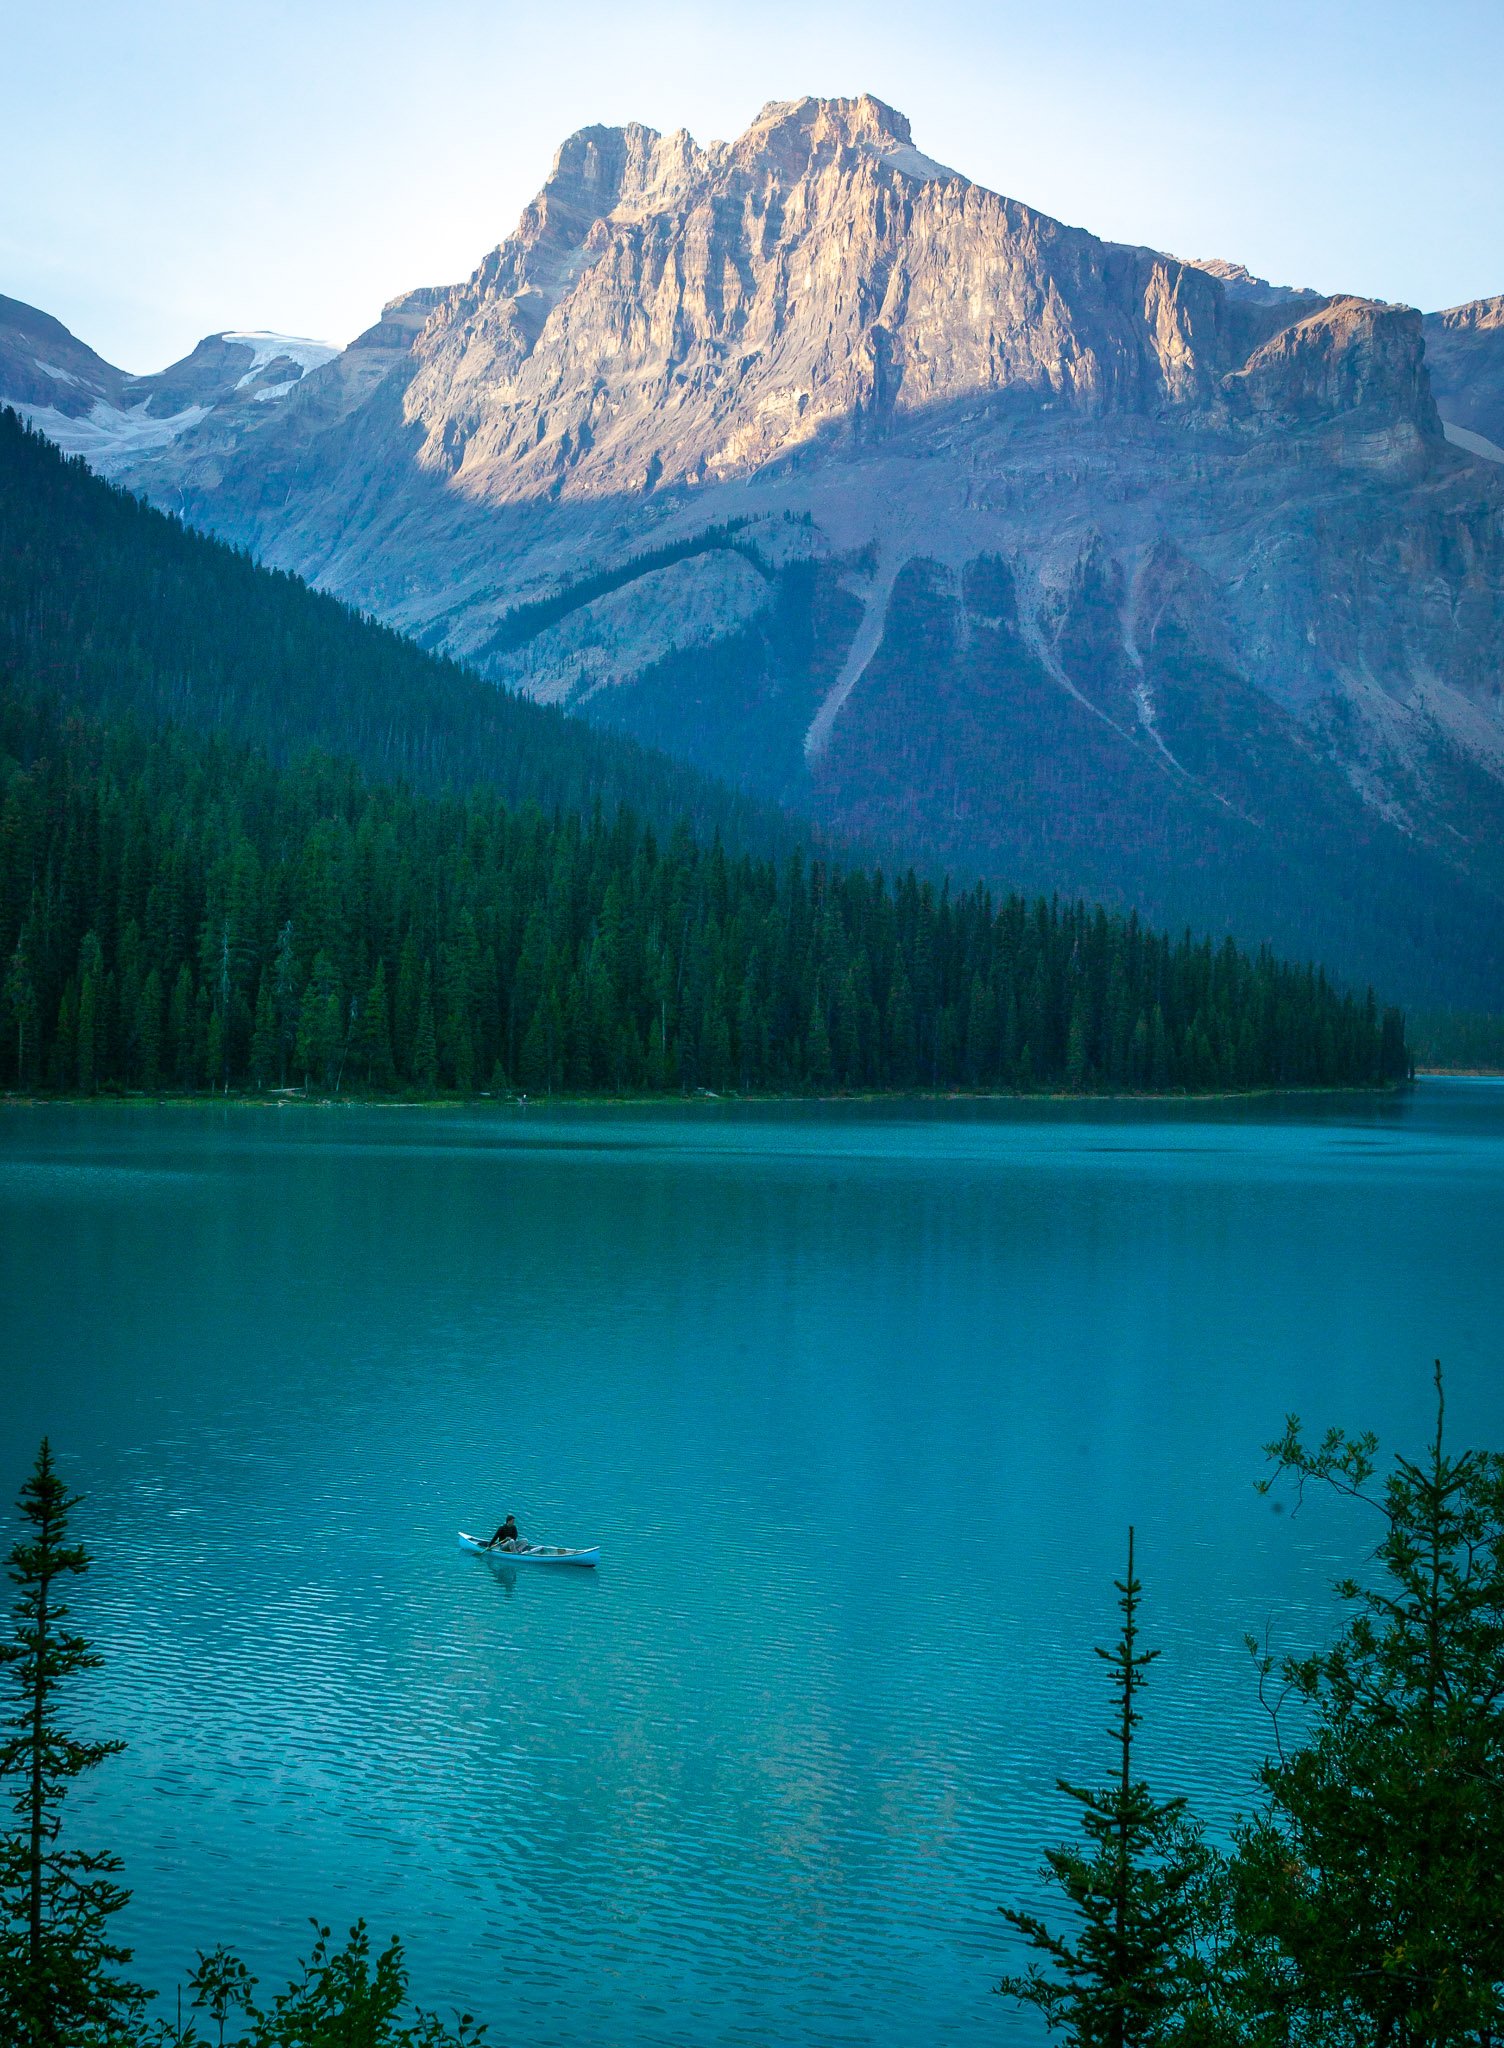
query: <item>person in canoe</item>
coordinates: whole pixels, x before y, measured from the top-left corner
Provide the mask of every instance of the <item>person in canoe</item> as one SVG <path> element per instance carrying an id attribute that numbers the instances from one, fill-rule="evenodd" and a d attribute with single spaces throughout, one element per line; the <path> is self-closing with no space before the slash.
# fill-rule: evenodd
<path id="1" fill-rule="evenodd" d="M 513 1515 L 509 1513 L 507 1517 L 489 1541 L 487 1548 L 495 1548 L 501 1546 L 516 1546 L 520 1541 L 519 1532 Z"/>

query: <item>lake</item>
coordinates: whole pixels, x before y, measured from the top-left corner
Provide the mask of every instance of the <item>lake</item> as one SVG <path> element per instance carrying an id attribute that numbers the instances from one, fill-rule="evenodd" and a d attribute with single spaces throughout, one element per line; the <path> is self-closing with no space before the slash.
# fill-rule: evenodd
<path id="1" fill-rule="evenodd" d="M 1252 1489 L 1287 1410 L 1418 1447 L 1431 1425 L 1431 1359 L 1444 1359 L 1453 1440 L 1504 1443 L 1504 1085 L 1427 1080 L 1405 1095 L 1197 1104 L 726 1105 L 580 1109 L 0 1108 L 0 1488 L 9 1503 L 45 1430 L 86 1502 L 75 1523 L 97 1560 L 76 1607 L 109 1659 L 85 1692 L 91 1724 L 130 1743 L 71 1803 L 78 1838 L 124 1854 L 139 1974 L 169 1997 L 199 1948 L 231 1940 L 270 1989 L 304 1948 L 308 1917 L 404 1934 L 422 2002 L 471 2007 L 508 2044 L 1032 2043 L 1038 2030 L 990 1990 L 1011 1958 L 999 1903 L 1046 1904 L 1036 1866 L 1069 1822 L 1054 1779 L 1107 1776 L 1108 1689 L 1092 1645 L 1111 1641 L 1128 1524 L 1136 1524 L 1147 1639 L 1162 1650 L 1145 1697 L 1146 1768 L 1224 1829 L 1268 1740 L 1243 1635 L 1299 1650 L 1332 1630 L 1331 1582 L 1375 1532 L 1319 1498 L 1293 1515 Z M 457 1529 L 489 1531 L 509 1509 L 531 1537 L 603 1546 L 598 1573 L 509 1568 L 457 1550 Z"/>

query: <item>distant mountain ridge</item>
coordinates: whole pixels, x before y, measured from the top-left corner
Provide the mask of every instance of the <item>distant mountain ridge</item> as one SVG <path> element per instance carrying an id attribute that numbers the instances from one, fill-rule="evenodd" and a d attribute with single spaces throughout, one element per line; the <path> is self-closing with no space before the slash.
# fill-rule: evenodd
<path id="1" fill-rule="evenodd" d="M 825 821 L 1009 883 L 1079 891 L 1318 956 L 1404 996 L 1498 1006 L 1504 986 L 1504 469 L 1489 457 L 1490 383 L 1504 334 L 1483 308 L 1432 316 L 1355 297 L 1273 287 L 1223 258 L 1194 263 L 1099 239 L 977 185 L 916 149 L 904 117 L 868 97 L 773 104 L 735 143 L 706 146 L 633 125 L 572 136 L 514 233 L 462 284 L 393 299 L 375 327 L 269 404 L 220 405 L 118 471 L 130 485 L 529 695 L 583 711 Z"/>
<path id="2" fill-rule="evenodd" d="M 69 454 L 82 454 L 99 473 L 112 477 L 152 450 L 163 449 L 216 411 L 236 415 L 284 397 L 305 374 L 333 360 L 341 352 L 330 344 L 267 332 L 228 331 L 203 338 L 187 358 L 154 375 L 132 376 L 105 362 L 58 321 L 18 301 L 0 296 L 0 396 Z"/>

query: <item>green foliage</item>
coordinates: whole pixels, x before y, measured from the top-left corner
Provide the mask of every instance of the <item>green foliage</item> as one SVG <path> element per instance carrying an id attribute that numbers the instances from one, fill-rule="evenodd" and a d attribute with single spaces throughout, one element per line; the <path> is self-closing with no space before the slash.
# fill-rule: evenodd
<path id="1" fill-rule="evenodd" d="M 469 1092 L 493 1079 L 526 1092 L 945 1088 L 1126 1090 L 1377 1084 L 1408 1071 L 1402 1018 L 1335 992 L 1319 973 L 1185 937 L 1176 942 L 1079 904 L 992 897 L 812 863 L 734 858 L 679 825 L 664 843 L 635 815 L 509 809 L 490 791 L 445 800 L 364 783 L 349 766 L 316 756 L 280 769 L 259 752 L 182 731 L 86 722 L 0 688 L 0 1085 L 72 1091 L 271 1087 Z"/>
<path id="2" fill-rule="evenodd" d="M 1004 1907 L 1003 1915 L 1050 1967 L 1033 1962 L 1025 1975 L 1004 1977 L 999 1991 L 1040 2011 L 1051 2031 L 1063 2029 L 1080 2048 L 1125 2048 L 1187 2040 L 1186 2015 L 1197 2005 L 1202 1973 L 1198 1944 L 1211 1861 L 1179 1798 L 1159 1801 L 1133 1772 L 1133 1739 L 1141 1718 L 1134 1701 L 1158 1652 L 1138 1648 L 1138 1607 L 1142 1588 L 1134 1573 L 1134 1538 L 1130 1528 L 1127 1575 L 1117 1586 L 1123 1628 L 1113 1649 L 1097 1651 L 1111 1668 L 1116 1704 L 1117 1773 L 1109 1785 L 1091 1790 L 1059 1780 L 1057 1788 L 1078 1804 L 1085 1845 L 1048 1851 L 1043 1875 L 1062 1892 L 1078 1923 L 1073 1933 L 1057 1933 L 1035 1915 Z"/>
<path id="3" fill-rule="evenodd" d="M 197 1966 L 189 1978 L 192 2008 L 207 2012 L 217 2031 L 218 2048 L 223 2048 L 226 2026 L 233 2013 L 251 2011 L 256 1980 L 235 1953 L 221 1944 L 209 1953 L 199 1952 Z"/>
<path id="4" fill-rule="evenodd" d="M 116 1973 L 130 1961 L 130 1951 L 110 1940 L 109 1921 L 128 1901 L 129 1893 L 115 1881 L 122 1865 L 114 1856 L 63 1845 L 62 1806 L 71 1782 L 123 1748 L 119 1742 L 82 1740 L 62 1725 L 60 1691 L 71 1680 L 101 1665 L 86 1639 L 66 1628 L 70 1610 L 59 1595 L 66 1580 L 88 1571 L 89 1553 L 68 1541 L 68 1515 L 77 1504 L 57 1475 L 45 1438 L 17 1505 L 28 1528 L 8 1554 L 9 1576 L 18 1589 L 9 1636 L 0 1641 L 0 1679 L 5 1682 L 6 1704 L 0 1715 L 0 1776 L 20 1825 L 0 1837 L 0 2039 L 19 2048 L 96 2048 L 127 2039 L 145 1995 Z"/>
<path id="5" fill-rule="evenodd" d="M 208 2012 L 218 2048 L 226 2048 L 226 2027 L 240 2014 L 245 2029 L 234 2036 L 235 2048 L 475 2048 L 487 2031 L 468 2015 L 459 2015 L 450 2027 L 434 2014 L 408 2008 L 408 1977 L 402 1944 L 395 1938 L 374 1959 L 365 1922 L 354 1925 L 343 1948 L 331 1947 L 331 1929 L 314 1922 L 315 1945 L 286 1989 L 275 1996 L 269 2009 L 260 2009 L 253 2000 L 256 1981 L 233 1952 L 223 1947 L 201 1956 L 189 1981 L 193 2009 Z M 200 2038 L 192 2022 L 185 2029 L 158 2028 L 157 2038 L 164 2048 L 195 2048 Z"/>
<path id="6" fill-rule="evenodd" d="M 581 577 L 565 576 L 557 592 L 547 598 L 519 604 L 503 614 L 481 653 L 485 659 L 516 649 L 582 607 L 650 573 L 718 549 L 735 550 L 766 576 L 767 570 L 756 550 L 734 537 L 749 523 L 745 516 L 712 526 L 696 535 L 641 552 L 616 566 Z"/>
<path id="7" fill-rule="evenodd" d="M 1432 2048 L 1444 2043 L 1488 2043 L 1504 2028 L 1504 1457 L 1444 1450 L 1444 1392 L 1438 1363 L 1436 1436 L 1423 1462 L 1400 1457 L 1379 1485 L 1375 1437 L 1332 1430 L 1312 1449 L 1293 1416 L 1270 1454 L 1279 1471 L 1370 1505 L 1383 1518 L 1376 1585 L 1345 1579 L 1336 1590 L 1353 1613 L 1333 1648 L 1282 1664 L 1284 1681 L 1312 1723 L 1308 1739 L 1272 1760 L 1261 1773 L 1268 1807 L 1242 1831 L 1229 1876 L 1236 1947 L 1230 1960 L 1244 2009 L 1271 2042 Z M 1262 1680 L 1274 1670 L 1268 1655 L 1259 1659 Z"/>
<path id="8" fill-rule="evenodd" d="M 1446 1070 L 1504 1072 L 1504 1016 L 1483 1012 L 1441 1010 L 1425 1012 L 1415 1018 L 1412 1034 L 1414 1055 L 1419 1065 Z"/>

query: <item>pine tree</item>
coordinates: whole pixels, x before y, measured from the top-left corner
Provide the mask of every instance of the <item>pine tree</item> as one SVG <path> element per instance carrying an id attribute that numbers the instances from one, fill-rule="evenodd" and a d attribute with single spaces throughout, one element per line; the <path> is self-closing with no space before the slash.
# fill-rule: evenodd
<path id="1" fill-rule="evenodd" d="M 15 1032 L 16 1056 L 15 1075 L 18 1087 L 25 1088 L 37 1062 L 40 1010 L 31 968 L 29 927 L 23 927 L 8 966 L 3 992 L 10 1023 Z"/>
<path id="2" fill-rule="evenodd" d="M 1138 1648 L 1138 1606 L 1142 1588 L 1134 1573 L 1134 1531 L 1130 1528 L 1126 1579 L 1116 1584 L 1123 1627 L 1115 1647 L 1097 1652 L 1111 1667 L 1116 1703 L 1117 1774 L 1105 1789 L 1085 1789 L 1060 1780 L 1057 1788 L 1078 1803 L 1086 1846 L 1049 1850 L 1042 1875 L 1059 1887 L 1082 1924 L 1074 1936 L 1057 1934 L 1035 1916 L 1004 1906 L 1004 1918 L 1054 1967 L 1053 1975 L 1034 1962 L 1025 1975 L 1004 1977 L 998 1991 L 1040 2011 L 1051 2031 L 1064 2028 L 1079 2048 L 1129 2048 L 1129 2044 L 1162 2044 L 1184 2037 L 1183 2015 L 1193 2000 L 1199 1976 L 1195 1942 L 1210 1860 L 1185 1818 L 1184 1799 L 1156 1800 L 1133 1772 L 1133 1740 L 1141 1718 L 1134 1702 L 1148 1666 L 1160 1653 Z"/>
<path id="3" fill-rule="evenodd" d="M 91 930 L 81 944 L 79 966 L 79 997 L 76 1038 L 77 1084 L 80 1094 L 91 1095 L 96 1090 L 100 1028 L 100 1002 L 103 967 L 102 951 L 97 935 Z"/>
<path id="4" fill-rule="evenodd" d="M 258 986 L 251 1046 L 251 1079 L 258 1090 L 266 1088 L 277 1070 L 278 1036 L 269 975 L 263 973 Z"/>
<path id="5" fill-rule="evenodd" d="M 276 1021 L 280 1059 L 280 1085 L 287 1086 L 288 1062 L 295 1052 L 299 1019 L 297 962 L 292 920 L 287 919 L 279 931 L 273 968 L 272 1002 Z"/>
<path id="6" fill-rule="evenodd" d="M 0 2038 L 18 2048 L 92 2048 L 120 2040 L 144 2003 L 141 1990 L 116 1974 L 131 1954 L 109 1938 L 109 1921 L 127 1902 L 130 1894 L 114 1880 L 121 1867 L 116 1856 L 62 1847 L 62 1807 L 70 1782 L 124 1748 L 120 1742 L 80 1740 L 61 1725 L 59 1693 L 66 1682 L 102 1664 L 86 1639 L 66 1629 L 69 1610 L 58 1597 L 60 1581 L 88 1570 L 89 1554 L 67 1540 L 69 1514 L 79 1501 L 67 1495 L 45 1438 L 17 1505 L 28 1528 L 9 1553 L 9 1575 L 18 1588 L 11 1634 L 0 1642 L 0 1674 L 10 1698 L 0 1721 L 0 1781 L 13 1788 L 12 1805 L 21 1826 L 0 1840 Z"/>
<path id="7" fill-rule="evenodd" d="M 425 962 L 412 1055 L 413 1077 L 426 1094 L 435 1094 L 438 1084 L 438 1056 L 432 992 L 432 978 L 429 964 Z"/>
<path id="8" fill-rule="evenodd" d="M 384 959 L 379 958 L 366 999 L 362 1020 L 368 1084 L 380 1090 L 390 1090 L 394 1080 L 394 1065 L 390 1023 L 390 1008 Z"/>
<path id="9" fill-rule="evenodd" d="M 311 1081 L 320 1087 L 330 1085 L 342 1042 L 342 1011 L 335 971 L 328 954 L 321 950 L 316 956 L 299 1008 L 299 1023 L 295 1052 L 296 1069 L 303 1075 L 305 1086 Z"/>
<path id="10" fill-rule="evenodd" d="M 169 1035 L 174 1078 L 179 1087 L 193 1086 L 194 1051 L 193 1046 L 193 986 L 191 970 L 184 961 L 175 980 L 169 1011 Z"/>
<path id="11" fill-rule="evenodd" d="M 1269 1451 L 1278 1471 L 1369 1505 L 1382 1517 L 1378 1584 L 1342 1580 L 1336 1591 L 1355 1611 L 1333 1648 L 1282 1665 L 1283 1679 L 1303 1704 L 1313 1732 L 1263 1769 L 1267 1809 L 1242 1831 L 1230 1873 L 1237 1992 L 1267 2038 L 1290 2043 L 1381 2043 L 1400 2048 L 1497 2041 L 1504 2032 L 1504 1456 L 1474 1450 L 1450 1455 L 1444 1444 L 1445 1407 L 1440 1365 L 1436 1365 L 1436 1431 L 1426 1458 L 1399 1458 L 1380 1484 L 1374 1436 L 1330 1431 L 1315 1449 L 1306 1444 L 1295 1416 Z"/>
<path id="12" fill-rule="evenodd" d="M 1090 1003 L 1084 987 L 1076 995 L 1069 1028 L 1066 1064 L 1066 1086 L 1074 1092 L 1085 1088 L 1089 1072 Z"/>
<path id="13" fill-rule="evenodd" d="M 829 1087 L 833 1079 L 832 1046 L 825 1018 L 824 998 L 817 982 L 812 1001 L 809 1027 L 805 1042 L 805 1070 L 810 1084 L 816 1089 Z"/>
<path id="14" fill-rule="evenodd" d="M 145 980 L 138 999 L 133 1034 L 138 1056 L 140 1085 L 147 1093 L 154 1093 L 160 1087 L 161 1075 L 163 984 L 159 970 L 153 965 Z"/>

